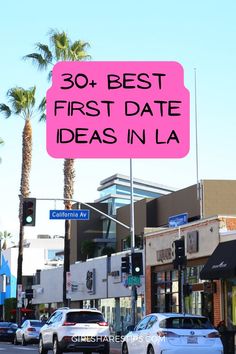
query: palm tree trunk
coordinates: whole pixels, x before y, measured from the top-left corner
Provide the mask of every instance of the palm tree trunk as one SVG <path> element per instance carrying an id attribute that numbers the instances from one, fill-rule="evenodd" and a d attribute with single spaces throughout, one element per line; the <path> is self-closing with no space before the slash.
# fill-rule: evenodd
<path id="1" fill-rule="evenodd" d="M 72 159 L 65 159 L 64 162 L 64 201 L 65 209 L 71 209 L 72 205 L 71 199 L 73 198 L 74 182 L 75 175 L 74 164 L 74 160 Z M 68 302 L 67 295 L 67 286 L 66 282 L 67 274 L 70 270 L 70 250 L 71 228 L 71 220 L 65 220 L 65 226 L 64 249 L 64 256 L 63 279 L 63 300 L 64 306 L 68 306 L 69 300 Z"/>
<path id="2" fill-rule="evenodd" d="M 18 259 L 17 264 L 17 285 L 22 284 L 22 279 L 23 257 L 24 231 L 22 216 L 23 216 L 23 198 L 27 198 L 30 194 L 29 185 L 29 180 L 31 167 L 32 155 L 32 129 L 30 119 L 26 119 L 22 135 L 22 160 L 21 181 L 20 188 L 21 196 L 20 194 L 19 213 L 19 219 L 20 223 L 19 234 Z M 18 320 L 20 323 L 20 314 Z"/>

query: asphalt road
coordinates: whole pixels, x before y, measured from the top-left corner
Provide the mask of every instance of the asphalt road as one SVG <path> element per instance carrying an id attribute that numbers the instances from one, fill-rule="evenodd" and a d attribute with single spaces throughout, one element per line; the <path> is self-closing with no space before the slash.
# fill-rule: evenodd
<path id="1" fill-rule="evenodd" d="M 3 342 L 0 342 L 0 354 L 2 353 L 11 354 L 30 354 L 30 353 L 34 354 L 38 353 L 38 345 L 28 345 L 25 347 L 24 347 L 20 345 L 16 346 L 12 344 Z M 112 348 L 110 352 L 111 354 L 115 354 L 120 353 L 120 350 L 118 345 L 116 348 Z M 49 351 L 48 354 L 52 354 L 52 351 Z"/>

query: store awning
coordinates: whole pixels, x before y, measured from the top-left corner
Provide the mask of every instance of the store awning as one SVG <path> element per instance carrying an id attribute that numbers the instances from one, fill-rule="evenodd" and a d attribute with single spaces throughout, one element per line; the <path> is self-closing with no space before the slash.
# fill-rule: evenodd
<path id="1" fill-rule="evenodd" d="M 231 241 L 223 242 L 219 243 L 219 244 L 213 253 L 209 258 L 206 264 L 200 273 L 200 279 L 213 280 L 231 278 L 236 276 L 236 239 Z"/>

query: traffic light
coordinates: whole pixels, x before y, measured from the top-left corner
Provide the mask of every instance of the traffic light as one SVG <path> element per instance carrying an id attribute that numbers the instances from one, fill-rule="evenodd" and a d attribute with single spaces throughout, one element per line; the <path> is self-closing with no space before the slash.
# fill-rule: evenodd
<path id="1" fill-rule="evenodd" d="M 129 274 L 130 270 L 129 257 L 130 256 L 124 256 L 126 257 L 122 257 L 121 260 L 121 272 L 124 273 Z"/>
<path id="2" fill-rule="evenodd" d="M 185 255 L 185 243 L 184 238 L 179 239 L 174 241 L 175 258 L 173 261 L 174 269 L 178 269 L 183 267 L 186 266 L 187 259 Z"/>
<path id="3" fill-rule="evenodd" d="M 133 276 L 138 275 L 143 275 L 143 266 L 142 253 L 140 252 L 138 253 L 132 253 L 131 256 L 132 274 Z"/>
<path id="4" fill-rule="evenodd" d="M 23 226 L 35 226 L 36 210 L 36 198 L 24 198 L 23 203 L 23 218 L 22 222 Z"/>

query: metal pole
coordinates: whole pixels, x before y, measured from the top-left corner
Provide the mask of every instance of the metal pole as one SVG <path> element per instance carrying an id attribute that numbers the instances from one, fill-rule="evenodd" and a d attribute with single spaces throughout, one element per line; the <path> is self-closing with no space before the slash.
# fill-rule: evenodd
<path id="1" fill-rule="evenodd" d="M 130 159 L 130 225 L 131 245 L 131 270 L 132 268 L 132 255 L 135 251 L 135 237 L 134 218 L 134 203 L 133 184 L 133 178 L 132 163 L 132 159 Z M 131 313 L 132 325 L 134 325 L 135 327 L 136 317 L 136 286 L 133 285 L 131 289 Z"/>
<path id="2" fill-rule="evenodd" d="M 95 211 L 118 224 L 128 229 L 131 227 L 115 219 L 109 215 L 103 212 L 91 205 L 87 203 L 72 199 L 60 198 L 35 198 L 38 200 L 47 201 L 51 200 L 56 201 L 70 201 L 76 203 L 78 203 L 84 205 L 89 208 Z"/>
<path id="3" fill-rule="evenodd" d="M 201 183 L 199 180 L 199 166 L 198 147 L 198 121 L 197 102 L 197 81 L 196 68 L 194 68 L 194 79 L 195 105 L 195 137 L 196 155 L 196 170 L 197 188 L 197 200 L 199 200 L 200 206 L 200 218 L 202 219 L 203 214 L 202 207 L 202 195 L 201 190 L 202 188 Z"/>

